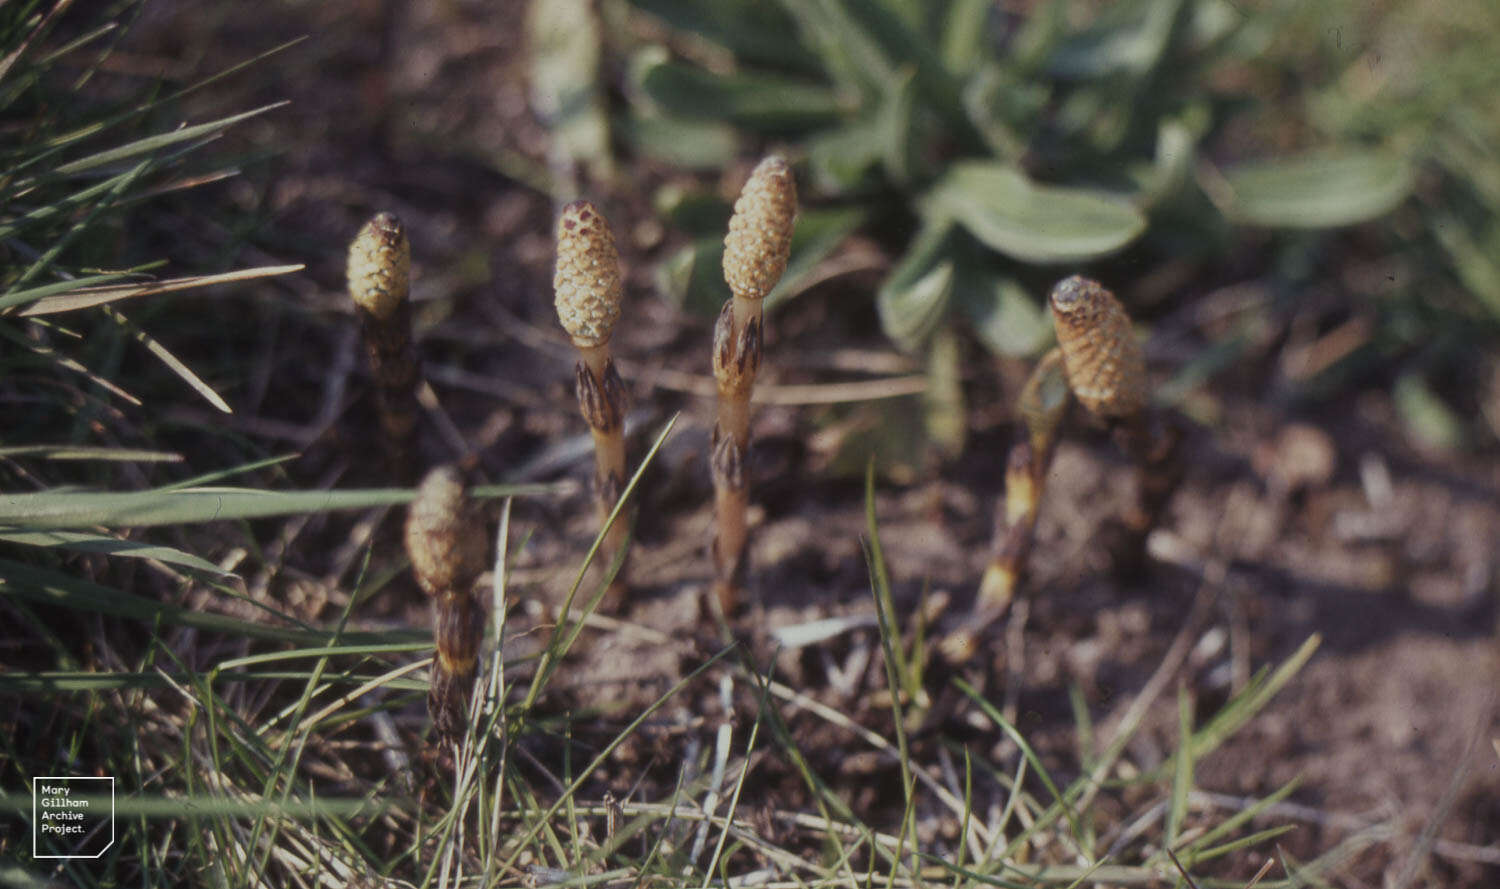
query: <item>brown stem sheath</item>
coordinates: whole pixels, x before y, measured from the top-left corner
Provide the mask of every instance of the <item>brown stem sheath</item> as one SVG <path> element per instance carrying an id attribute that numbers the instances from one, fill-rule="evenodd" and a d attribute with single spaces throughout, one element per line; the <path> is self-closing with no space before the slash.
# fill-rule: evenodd
<path id="1" fill-rule="evenodd" d="M 1009 451 L 1005 473 L 1005 494 L 996 518 L 991 560 L 983 574 L 972 614 L 940 642 L 939 651 L 949 663 L 963 663 L 977 654 L 979 636 L 1008 611 L 1025 576 L 1046 480 L 1061 425 L 1072 402 L 1062 375 L 1060 351 L 1053 349 L 1038 363 L 1018 398 L 1018 413 L 1026 425 L 1022 437 Z"/>
<path id="2" fill-rule="evenodd" d="M 582 357 L 577 366 L 577 389 L 580 411 L 590 428 L 595 447 L 595 472 L 593 492 L 599 525 L 603 527 L 624 490 L 626 467 L 624 420 L 627 409 L 627 396 L 606 344 L 601 346 L 580 348 Z M 624 551 L 628 541 L 630 516 L 623 513 L 607 531 L 602 552 L 603 558 L 611 560 Z M 603 608 L 614 611 L 623 601 L 626 587 L 623 565 L 607 591 Z"/>
<path id="3" fill-rule="evenodd" d="M 435 653 L 428 702 L 436 733 L 446 741 L 458 741 L 465 731 L 485 622 L 485 605 L 474 586 L 486 566 L 487 542 L 479 509 L 467 498 L 461 473 L 451 465 L 432 470 L 423 480 L 408 514 L 405 530 L 405 545 L 419 586 L 432 598 Z"/>
<path id="4" fill-rule="evenodd" d="M 1125 515 L 1106 528 L 1106 543 L 1115 575 L 1123 580 L 1136 581 L 1143 576 L 1148 563 L 1147 542 L 1150 533 L 1159 523 L 1173 494 L 1182 480 L 1185 468 L 1180 458 L 1180 444 L 1184 433 L 1180 416 L 1166 411 L 1150 409 L 1113 428 L 1116 444 L 1128 455 L 1132 465 L 1132 501 Z"/>
<path id="5" fill-rule="evenodd" d="M 557 227 L 557 259 L 554 277 L 555 303 L 559 318 L 581 355 L 576 367 L 576 391 L 580 412 L 590 428 L 595 446 L 594 496 L 600 526 L 606 522 L 623 492 L 626 475 L 624 420 L 627 408 L 627 394 L 610 355 L 609 340 L 621 310 L 623 288 L 614 238 L 603 216 L 587 201 L 574 201 L 563 208 Z M 629 515 L 621 515 L 606 533 L 602 555 L 608 562 L 624 558 L 630 527 Z M 623 562 L 601 605 L 607 610 L 617 610 L 627 592 Z"/>
<path id="6" fill-rule="evenodd" d="M 796 190 L 790 170 L 783 158 L 772 156 L 761 161 L 749 177 L 737 201 L 726 238 L 723 265 L 725 279 L 733 296 L 724 306 L 714 330 L 712 363 L 718 391 L 718 411 L 711 444 L 710 467 L 715 490 L 716 533 L 712 545 L 715 576 L 710 595 L 722 613 L 731 614 L 740 607 L 746 569 L 746 550 L 749 534 L 746 516 L 749 500 L 747 469 L 750 444 L 750 401 L 763 353 L 763 299 L 775 286 L 785 269 L 796 212 Z"/>

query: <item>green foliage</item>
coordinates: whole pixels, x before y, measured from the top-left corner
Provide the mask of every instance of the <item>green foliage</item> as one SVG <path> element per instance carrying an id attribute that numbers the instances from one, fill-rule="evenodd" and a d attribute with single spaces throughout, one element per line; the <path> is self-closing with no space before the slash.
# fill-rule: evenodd
<path id="1" fill-rule="evenodd" d="M 1500 142 L 1500 71 L 1494 64 L 1493 49 L 1500 34 L 1500 8 L 1483 0 L 1456 0 L 1441 7 L 1403 0 L 1369 3 L 1341 0 L 1313 11 L 1301 8 L 1283 17 L 1276 48 L 1256 64 L 1275 71 L 1293 65 L 1308 72 L 1296 122 L 1324 141 L 1377 141 L 1399 147 L 1420 173 L 1420 191 L 1375 244 L 1383 272 L 1359 288 L 1363 313 L 1374 321 L 1369 342 L 1316 381 L 1317 395 L 1328 395 L 1352 372 L 1376 373 L 1391 389 L 1393 404 L 1413 439 L 1440 450 L 1494 440 L 1495 421 L 1483 432 L 1484 401 L 1476 397 L 1494 371 L 1491 356 L 1500 333 L 1500 166 L 1493 147 Z"/>
<path id="2" fill-rule="evenodd" d="M 1032 354 L 1047 342 L 1037 297 L 1062 272 L 1136 248 L 1150 255 L 1210 256 L 1222 249 L 1228 222 L 1279 228 L 1325 228 L 1374 219 L 1402 201 L 1412 186 L 1407 162 L 1365 137 L 1307 158 L 1271 159 L 1219 170 L 1208 147 L 1245 99 L 1212 84 L 1217 70 L 1253 58 L 1270 38 L 1272 21 L 1227 0 L 1127 0 L 1106 4 L 1085 27 L 1071 25 L 1074 3 L 1051 0 L 1021 21 L 977 0 L 784 0 L 780 3 L 631 0 L 637 8 L 712 47 L 689 62 L 656 45 L 639 52 L 633 63 L 634 132 L 675 132 L 701 163 L 729 150 L 725 128 L 788 146 L 805 161 L 812 202 L 859 208 L 866 227 L 899 257 L 876 298 L 881 320 L 892 340 L 918 351 L 956 314 L 968 320 L 988 348 L 1003 354 Z M 674 275 L 669 282 L 689 303 L 710 304 L 711 275 Z M 671 266 L 696 269 L 711 259 L 710 229 Z M 658 154 L 660 138 L 636 140 L 638 150 Z"/>

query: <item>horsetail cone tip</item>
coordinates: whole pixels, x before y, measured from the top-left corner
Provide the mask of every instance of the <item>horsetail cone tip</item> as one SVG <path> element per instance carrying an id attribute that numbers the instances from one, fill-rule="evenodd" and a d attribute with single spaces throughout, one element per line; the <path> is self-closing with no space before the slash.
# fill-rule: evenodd
<path id="1" fill-rule="evenodd" d="M 1146 406 L 1148 391 L 1143 351 L 1135 337 L 1128 314 L 1112 293 L 1097 282 L 1080 276 L 1073 276 L 1060 282 L 1053 288 L 1049 300 L 1056 333 L 1068 383 L 1074 394 L 1090 412 L 1105 418 L 1122 418 L 1136 414 Z"/>
<path id="2" fill-rule="evenodd" d="M 430 471 L 420 485 L 409 511 L 405 528 L 405 543 L 415 576 L 423 590 L 431 596 L 453 593 L 467 593 L 486 567 L 486 539 L 473 507 L 467 496 L 459 470 L 452 466 L 443 466 Z"/>
<path id="3" fill-rule="evenodd" d="M 763 299 L 775 286 L 786 268 L 797 207 L 795 180 L 784 158 L 774 155 L 762 159 L 746 182 L 736 203 L 725 240 L 723 267 L 726 281 L 736 297 L 751 300 Z"/>
<path id="4" fill-rule="evenodd" d="M 590 202 L 579 200 L 563 207 L 557 226 L 557 255 L 554 278 L 555 304 L 560 322 L 579 349 L 596 348 L 608 343 L 614 325 L 620 314 L 623 289 L 617 252 L 613 236 L 605 219 Z"/>
<path id="5" fill-rule="evenodd" d="M 403 225 L 393 213 L 380 212 L 363 226 L 350 245 L 347 266 L 348 290 L 355 303 L 378 319 L 388 319 L 409 294 L 410 246 Z"/>

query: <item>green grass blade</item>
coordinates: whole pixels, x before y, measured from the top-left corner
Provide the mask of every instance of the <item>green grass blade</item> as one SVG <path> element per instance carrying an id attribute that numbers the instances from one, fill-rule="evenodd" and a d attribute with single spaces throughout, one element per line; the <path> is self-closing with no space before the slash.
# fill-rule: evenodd
<path id="1" fill-rule="evenodd" d="M 361 489 L 314 491 L 268 491 L 240 488 L 196 488 L 192 489 L 164 489 L 139 492 L 57 493 L 43 492 L 0 495 L 0 524 L 25 529 L 49 529 L 97 526 L 120 527 L 140 527 L 305 514 L 403 504 L 410 502 L 415 495 L 412 489 Z M 473 494 L 479 497 L 538 495 L 553 490 L 556 486 L 531 484 L 486 486 Z"/>
<path id="2" fill-rule="evenodd" d="M 0 447 L 0 457 L 37 457 L 41 459 L 61 461 L 103 461 L 180 463 L 184 459 L 180 453 L 135 449 L 60 444 L 56 445 L 36 444 L 7 447 Z"/>
<path id="3" fill-rule="evenodd" d="M 0 540 L 23 545 L 134 558 L 151 559 L 223 576 L 232 576 L 233 572 L 223 570 L 213 563 L 199 557 L 172 547 L 131 540 L 125 540 L 101 534 L 58 530 L 32 531 L 10 531 L 0 527 Z"/>
<path id="4" fill-rule="evenodd" d="M 58 166 L 55 172 L 62 175 L 74 175 L 184 142 L 217 133 L 235 124 L 287 105 L 289 101 L 280 101 L 216 120 L 147 137 Z"/>
<path id="5" fill-rule="evenodd" d="M 1197 860 L 1197 856 L 1212 844 L 1231 834 L 1244 824 L 1257 817 L 1270 808 L 1287 798 L 1300 784 L 1300 777 L 1288 782 L 1269 795 L 1227 818 L 1187 844 L 1180 850 L 1184 858 L 1192 861 Z"/>
<path id="6" fill-rule="evenodd" d="M 951 680 L 961 691 L 978 705 L 987 717 L 991 719 L 1020 749 L 1023 755 L 1053 798 L 1055 806 L 1059 807 L 1069 823 L 1073 836 L 1080 839 L 1083 835 L 1082 828 L 1073 809 L 1059 789 L 1031 746 L 1014 726 L 968 682 L 958 676 Z"/>
<path id="7" fill-rule="evenodd" d="M 523 712 L 530 710 L 558 664 L 582 631 L 586 615 L 594 610 L 621 565 L 628 549 L 628 544 L 616 554 L 614 563 L 583 616 L 565 628 L 561 621 L 548 644 L 522 705 Z M 578 571 L 572 586 L 560 609 L 562 615 L 568 614 L 589 567 L 603 543 L 609 529 L 620 517 L 641 479 L 673 429 L 680 414 L 674 414 L 665 424 L 620 495 L 608 517 L 599 530 Z"/>
<path id="8" fill-rule="evenodd" d="M 306 644 L 320 644 L 327 641 L 328 631 L 274 626 L 167 604 L 58 572 L 0 558 L 0 595 L 20 597 L 78 611 L 85 611 L 140 620 L 149 623 L 159 622 L 232 635 L 275 641 Z M 408 641 L 417 634 L 413 631 L 387 631 L 379 633 L 349 633 L 342 637 L 349 641 L 379 643 L 399 640 Z"/>
<path id="9" fill-rule="evenodd" d="M 1189 797 L 1193 786 L 1194 760 L 1191 754 L 1190 740 L 1193 734 L 1193 705 L 1191 697 L 1185 687 L 1179 689 L 1178 700 L 1179 730 L 1179 746 L 1166 825 L 1166 848 L 1175 848 L 1187 810 Z"/>
<path id="10" fill-rule="evenodd" d="M 1270 676 L 1253 683 L 1226 705 L 1212 720 L 1194 735 L 1188 754 L 1192 759 L 1199 760 L 1215 749 L 1264 708 L 1269 701 L 1293 678 L 1315 653 L 1321 642 L 1321 634 L 1313 634 L 1285 661 Z"/>

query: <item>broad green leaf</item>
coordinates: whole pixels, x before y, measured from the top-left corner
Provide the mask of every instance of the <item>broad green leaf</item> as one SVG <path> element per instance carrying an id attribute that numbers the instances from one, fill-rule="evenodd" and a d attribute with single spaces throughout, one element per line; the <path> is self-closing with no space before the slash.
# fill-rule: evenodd
<path id="1" fill-rule="evenodd" d="M 1140 76 L 1157 66 L 1167 48 L 1185 0 L 1120 0 L 1104 7 L 1097 21 L 1084 30 L 1068 37 L 1057 47 L 1048 62 L 1049 73 L 1062 79 L 1079 80 L 1125 75 Z"/>
<path id="2" fill-rule="evenodd" d="M 86 492 L 0 494 L 0 525 L 29 529 L 97 527 L 138 527 L 301 514 L 409 503 L 415 492 L 410 489 L 370 489 L 311 491 L 268 491 L 228 487 L 132 492 Z M 504 496 L 533 494 L 548 490 L 547 486 L 532 485 L 488 486 L 486 496 Z"/>
<path id="3" fill-rule="evenodd" d="M 1014 162 L 1019 160 L 1026 148 L 1025 140 L 1021 134 L 1030 123 L 1035 121 L 1047 102 L 1049 91 L 1045 85 L 1022 77 L 996 64 L 986 64 L 968 78 L 962 96 L 966 114 L 992 154 L 1000 161 Z"/>
<path id="4" fill-rule="evenodd" d="M 921 476 L 928 463 L 931 450 L 925 427 L 925 403 L 920 396 L 908 395 L 855 403 L 830 412 L 824 421 L 824 440 L 831 443 L 820 472 L 830 478 L 846 479 L 862 477 L 872 463 L 882 476 L 898 484 L 909 484 Z"/>
<path id="5" fill-rule="evenodd" d="M 715 317 L 731 294 L 722 274 L 723 241 L 721 236 L 708 235 L 697 239 L 674 252 L 661 263 L 658 273 L 658 286 L 673 304 L 683 310 L 706 317 Z"/>
<path id="6" fill-rule="evenodd" d="M 822 61 L 824 67 L 843 91 L 869 99 L 877 98 L 894 76 L 897 65 L 888 55 L 877 39 L 861 26 L 844 0 L 779 0 L 783 10 L 797 22 L 804 43 L 812 47 Z"/>
<path id="7" fill-rule="evenodd" d="M 1146 218 L 1126 201 L 1104 191 L 1034 184 L 1013 166 L 995 163 L 971 162 L 954 166 L 934 187 L 926 198 L 929 212 L 949 215 L 987 246 L 1015 259 L 1031 263 L 1083 262 L 1121 250 L 1145 230 Z"/>
<path id="8" fill-rule="evenodd" d="M 739 59 L 809 74 L 817 74 L 821 68 L 819 59 L 797 40 L 788 38 L 795 33 L 795 23 L 774 4 L 751 0 L 717 0 L 707 3 L 696 0 L 630 0 L 632 5 L 659 18 L 673 27 L 728 49 Z"/>
<path id="9" fill-rule="evenodd" d="M 1403 422 L 1415 438 L 1428 447 L 1439 450 L 1450 451 L 1463 447 L 1465 441 L 1464 424 L 1453 410 L 1434 392 L 1422 376 L 1415 372 L 1405 372 L 1397 379 L 1393 392 L 1394 405 Z"/>
<path id="10" fill-rule="evenodd" d="M 998 270 L 964 263 L 961 268 L 955 292 L 955 305 L 969 320 L 980 339 L 992 353 L 1001 355 L 1021 357 L 1035 355 L 1050 341 L 1052 334 L 1050 316 L 1039 300 L 1032 297 L 1021 284 Z"/>
<path id="11" fill-rule="evenodd" d="M 944 218 L 924 222 L 907 253 L 890 273 L 877 292 L 876 306 L 884 332 L 902 348 L 912 352 L 919 349 L 936 329 L 946 312 L 953 290 L 954 267 L 950 258 L 953 222 Z"/>
<path id="12" fill-rule="evenodd" d="M 596 175 L 608 177 L 614 168 L 609 146 L 609 131 L 599 79 L 601 47 L 600 24 L 593 4 L 587 0 L 531 0 L 526 10 L 530 55 L 529 75 L 531 103 L 551 131 L 551 152 L 587 165 Z"/>
<path id="13" fill-rule="evenodd" d="M 622 117 L 618 126 L 623 136 L 640 153 L 683 170 L 716 169 L 727 165 L 737 156 L 739 140 L 731 125 L 656 114 L 633 114 Z"/>
<path id="14" fill-rule="evenodd" d="M 1187 26 L 1189 44 L 1193 51 L 1199 53 L 1212 52 L 1221 48 L 1250 18 L 1229 0 L 1201 0 L 1191 4 Z"/>
<path id="15" fill-rule="evenodd" d="M 750 128 L 774 131 L 798 131 L 838 122 L 846 109 L 832 91 L 819 83 L 776 75 L 747 72 L 716 74 L 688 64 L 656 58 L 644 53 L 635 69 L 635 81 L 638 87 L 665 112 L 695 119 L 727 121 Z"/>
<path id="16" fill-rule="evenodd" d="M 926 343 L 948 311 L 948 301 L 953 295 L 953 262 L 950 258 L 953 223 L 948 218 L 925 221 L 901 260 L 891 271 L 874 296 L 874 305 L 880 316 L 880 327 L 899 347 L 914 352 Z"/>
<path id="17" fill-rule="evenodd" d="M 892 92 L 892 85 L 902 77 L 902 68 L 914 69 L 914 86 L 926 105 L 951 124 L 949 136 L 967 142 L 976 139 L 963 112 L 959 82 L 947 69 L 936 48 L 934 39 L 924 32 L 921 9 L 891 0 L 829 0 L 821 5 L 836 8 L 842 34 L 857 33 L 874 44 L 882 62 L 882 75 L 877 84 L 877 94 L 884 97 Z"/>
<path id="18" fill-rule="evenodd" d="M 877 305 L 883 330 L 901 348 L 911 351 L 919 349 L 936 330 L 946 313 L 953 290 L 954 266 L 950 260 L 935 266 L 905 287 L 883 286 L 877 296 Z"/>
<path id="19" fill-rule="evenodd" d="M 1067 35 L 1070 0 L 1044 0 L 1021 24 L 1012 43 L 1009 54 L 1011 62 L 1021 71 L 1030 76 L 1040 77 L 1047 62 L 1053 52 Z"/>
<path id="20" fill-rule="evenodd" d="M 1500 227 L 1492 225 L 1487 237 L 1479 239 L 1469 230 L 1468 224 L 1453 213 L 1438 211 L 1432 213 L 1430 228 L 1439 244 L 1448 256 L 1454 270 L 1465 287 L 1485 305 L 1495 319 L 1500 320 L 1500 266 L 1496 264 L 1500 251 L 1486 248 L 1500 243 Z"/>
<path id="21" fill-rule="evenodd" d="M 1061 103 L 1053 115 L 1052 121 L 1058 130 L 1060 143 L 1075 154 L 1091 152 L 1096 155 L 1110 155 L 1121 149 L 1123 141 L 1130 131 L 1132 122 L 1143 114 L 1142 107 L 1150 101 L 1138 93 L 1138 86 L 1144 81 L 1121 77 L 1088 82 L 1065 93 Z M 1066 166 L 1073 166 L 1076 162 L 1070 162 Z"/>
<path id="22" fill-rule="evenodd" d="M 959 341 L 952 327 L 944 325 L 932 336 L 927 358 L 927 372 L 928 388 L 923 395 L 924 427 L 929 437 L 944 457 L 950 459 L 958 457 L 963 451 L 966 440 L 967 420 L 962 383 L 961 350 Z"/>
<path id="23" fill-rule="evenodd" d="M 667 184 L 658 189 L 653 196 L 653 209 L 671 229 L 697 236 L 724 235 L 733 210 L 732 204 L 714 192 L 702 188 L 686 187 L 679 184 Z"/>
<path id="24" fill-rule="evenodd" d="M 1275 160 L 1241 166 L 1224 172 L 1222 188 L 1211 182 L 1203 182 L 1205 189 L 1229 216 L 1237 221 L 1271 227 L 1316 229 L 1349 225 L 1371 220 L 1390 212 L 1406 198 L 1413 185 L 1413 172 L 1406 161 L 1388 154 L 1374 151 L 1349 150 L 1344 152 L 1287 160 Z"/>
<path id="25" fill-rule="evenodd" d="M 902 69 L 883 100 L 877 117 L 884 168 L 890 181 L 900 187 L 906 187 L 917 174 L 915 166 L 918 157 L 916 111 L 916 69 L 907 67 Z"/>
<path id="26" fill-rule="evenodd" d="M 877 178 L 870 173 L 882 160 L 882 131 L 878 114 L 820 133 L 808 142 L 808 167 L 814 184 L 820 189 L 839 194 L 846 194 L 872 182 Z"/>
<path id="27" fill-rule="evenodd" d="M 802 212 L 798 215 L 790 245 L 790 253 L 787 266 L 780 281 L 765 298 L 766 311 L 774 311 L 810 286 L 820 263 L 830 255 L 866 218 L 866 210 L 858 207 L 833 207 Z"/>
<path id="28" fill-rule="evenodd" d="M 59 530 L 13 531 L 0 528 L 0 540 L 30 546 L 65 549 L 80 552 L 152 559 L 171 564 L 176 564 L 219 575 L 230 574 L 207 560 L 168 546 L 150 544 L 141 541 L 125 540 L 100 534 Z"/>
<path id="29" fill-rule="evenodd" d="M 1138 206 L 1149 209 L 1177 195 L 1192 176 L 1196 155 L 1194 142 L 1191 132 L 1182 124 L 1174 120 L 1165 120 L 1159 125 L 1155 159 L 1137 201 Z"/>
<path id="30" fill-rule="evenodd" d="M 987 28 L 989 17 L 994 6 L 992 0 L 954 0 L 948 6 L 943 27 L 941 53 L 942 60 L 948 71 L 955 76 L 964 76 L 974 70 L 985 57 L 985 50 L 989 37 Z"/>

